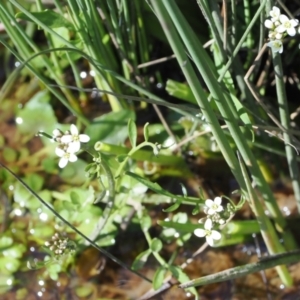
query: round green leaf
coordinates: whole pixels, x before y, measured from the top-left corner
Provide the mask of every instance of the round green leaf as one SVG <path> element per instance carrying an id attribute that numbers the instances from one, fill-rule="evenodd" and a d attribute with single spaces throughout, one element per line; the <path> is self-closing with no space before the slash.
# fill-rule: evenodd
<path id="1" fill-rule="evenodd" d="M 163 245 L 161 241 L 162 240 L 157 239 L 159 238 L 154 238 L 151 243 L 150 247 L 153 252 L 158 252 L 162 249 Z"/>

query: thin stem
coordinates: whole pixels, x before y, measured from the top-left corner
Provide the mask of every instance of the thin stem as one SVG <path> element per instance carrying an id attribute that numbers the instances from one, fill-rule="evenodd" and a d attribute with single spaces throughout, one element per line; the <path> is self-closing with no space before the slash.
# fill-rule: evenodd
<path id="1" fill-rule="evenodd" d="M 290 127 L 290 123 L 291 121 L 289 117 L 289 112 L 286 93 L 284 80 L 283 79 L 283 72 L 281 59 L 280 54 L 272 52 L 273 62 L 274 66 L 276 85 L 277 99 L 279 107 L 280 121 L 284 128 L 288 130 Z M 293 144 L 293 140 L 291 136 L 287 133 L 283 131 L 283 138 L 285 142 L 285 150 L 290 174 L 295 197 L 297 204 L 299 214 L 300 212 L 300 184 L 299 179 L 300 179 L 298 166 L 297 161 L 297 154 L 291 145 Z"/>

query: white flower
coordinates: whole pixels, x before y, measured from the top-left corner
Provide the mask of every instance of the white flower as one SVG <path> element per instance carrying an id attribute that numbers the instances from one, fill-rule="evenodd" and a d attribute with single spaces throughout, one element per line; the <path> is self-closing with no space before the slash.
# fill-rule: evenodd
<path id="1" fill-rule="evenodd" d="M 267 42 L 267 46 L 271 48 L 274 53 L 278 52 L 281 53 L 283 52 L 283 45 L 281 41 L 279 40 L 273 40 L 274 41 L 270 41 L 268 44 Z"/>
<path id="2" fill-rule="evenodd" d="M 205 202 L 206 207 L 205 212 L 206 214 L 211 215 L 212 215 L 219 212 L 223 211 L 223 208 L 221 204 L 222 200 L 221 197 L 217 197 L 213 200 L 209 199 L 208 198 Z"/>
<path id="3" fill-rule="evenodd" d="M 90 137 L 88 135 L 84 134 L 78 134 L 78 130 L 76 126 L 73 123 L 70 128 L 70 134 L 66 134 L 61 137 L 61 143 L 69 145 L 67 151 L 70 152 L 74 153 L 80 150 L 80 143 L 85 143 L 89 141 L 90 139 Z"/>
<path id="4" fill-rule="evenodd" d="M 218 240 L 221 239 L 221 233 L 215 230 L 212 230 L 212 221 L 211 219 L 207 219 L 204 225 L 204 229 L 200 228 L 194 230 L 194 234 L 199 237 L 206 237 L 206 242 L 211 246 L 213 246 L 214 242 L 214 240 Z"/>
<path id="5" fill-rule="evenodd" d="M 296 30 L 295 27 L 298 26 L 298 20 L 294 19 L 292 19 L 290 20 L 287 16 L 282 14 L 282 15 L 279 16 L 279 20 L 281 24 L 276 28 L 276 31 L 280 33 L 288 32 L 287 33 L 288 35 L 293 36 L 296 34 Z"/>
<path id="6" fill-rule="evenodd" d="M 278 7 L 274 6 L 273 7 L 269 14 L 271 17 L 272 22 L 274 22 L 278 20 L 280 15 L 280 9 Z"/>
<path id="7" fill-rule="evenodd" d="M 274 24 L 271 20 L 267 19 L 268 20 L 265 20 L 264 24 L 266 28 L 271 29 L 273 29 L 274 25 Z"/>
<path id="8" fill-rule="evenodd" d="M 61 130 L 57 129 L 53 130 L 53 140 L 59 142 L 60 142 L 60 138 L 63 136 L 63 132 Z"/>
<path id="9" fill-rule="evenodd" d="M 61 157 L 60 161 L 59 162 L 59 166 L 60 168 L 64 168 L 67 164 L 70 160 L 70 162 L 74 162 L 77 161 L 77 156 L 73 153 L 68 152 L 63 149 L 59 147 L 56 147 L 55 152 L 57 156 Z"/>

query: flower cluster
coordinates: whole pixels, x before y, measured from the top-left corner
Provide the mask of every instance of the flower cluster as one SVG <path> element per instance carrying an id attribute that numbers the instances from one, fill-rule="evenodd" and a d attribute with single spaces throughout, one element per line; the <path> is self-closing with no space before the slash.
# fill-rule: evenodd
<path id="1" fill-rule="evenodd" d="M 69 162 L 75 162 L 77 159 L 76 153 L 80 150 L 81 144 L 82 143 L 87 143 L 90 139 L 89 135 L 83 134 L 79 134 L 76 126 L 72 124 L 70 127 L 70 131 L 66 131 L 64 134 L 60 129 L 55 129 L 53 132 L 53 139 L 60 144 L 55 148 L 55 151 L 56 155 L 60 157 L 59 166 L 60 168 L 64 168 L 67 164 Z"/>
<path id="2" fill-rule="evenodd" d="M 213 229 L 215 225 L 222 225 L 226 223 L 226 221 L 234 212 L 231 204 L 228 205 L 226 209 L 221 205 L 222 201 L 222 197 L 216 197 L 214 200 L 208 199 L 205 202 L 204 212 L 207 216 L 204 218 L 199 220 L 199 223 L 204 223 L 204 228 L 199 228 L 194 231 L 194 234 L 199 237 L 205 237 L 207 243 L 211 246 L 213 246 L 215 240 L 221 240 L 221 233 Z"/>
<path id="3" fill-rule="evenodd" d="M 271 48 L 273 52 L 277 52 L 281 53 L 283 52 L 283 48 L 282 39 L 287 35 L 291 36 L 295 36 L 296 32 L 296 27 L 298 27 L 299 21 L 296 19 L 290 19 L 285 15 L 280 13 L 280 9 L 278 7 L 274 6 L 273 7 L 269 14 L 271 18 L 272 19 L 267 19 L 264 24 L 266 28 L 270 29 L 268 36 L 268 37 L 270 41 L 267 45 Z"/>
<path id="4" fill-rule="evenodd" d="M 64 237 L 57 233 L 55 233 L 52 237 L 50 241 L 46 241 L 45 244 L 45 246 L 49 248 L 49 250 L 53 252 L 55 256 L 63 256 L 63 255 L 71 252 L 74 251 L 75 247 L 75 246 L 74 242 L 70 241 L 67 237 Z"/>

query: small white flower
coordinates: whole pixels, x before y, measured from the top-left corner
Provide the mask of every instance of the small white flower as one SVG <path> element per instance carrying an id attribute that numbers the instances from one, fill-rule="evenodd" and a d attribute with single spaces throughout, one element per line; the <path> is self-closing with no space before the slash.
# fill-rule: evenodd
<path id="1" fill-rule="evenodd" d="M 222 201 L 221 197 L 216 197 L 214 200 L 208 199 L 205 201 L 205 206 L 206 204 L 207 209 L 204 210 L 206 214 L 211 215 L 212 215 L 219 212 L 223 211 L 223 206 L 221 205 Z"/>
<path id="2" fill-rule="evenodd" d="M 283 52 L 283 45 L 281 41 L 279 40 L 273 40 L 274 41 L 270 41 L 268 44 L 267 42 L 267 46 L 271 48 L 274 53 L 278 52 L 281 53 Z"/>
<path id="3" fill-rule="evenodd" d="M 296 34 L 296 30 L 295 27 L 298 26 L 299 21 L 295 19 L 291 19 L 291 21 L 287 16 L 282 14 L 282 15 L 279 16 L 279 20 L 281 24 L 276 28 L 276 31 L 280 33 L 288 32 L 287 33 L 288 35 L 293 36 Z"/>
<path id="4" fill-rule="evenodd" d="M 68 145 L 68 147 L 67 151 L 70 152 L 74 153 L 80 150 L 80 143 L 87 143 L 90 139 L 90 137 L 88 135 L 84 134 L 78 134 L 78 130 L 76 126 L 73 123 L 70 127 L 70 134 L 66 134 L 61 137 L 61 142 Z"/>
<path id="5" fill-rule="evenodd" d="M 61 130 L 57 129 L 53 130 L 53 137 L 52 137 L 54 141 L 59 142 L 60 142 L 60 138 L 63 136 L 63 132 Z"/>
<path id="6" fill-rule="evenodd" d="M 275 27 L 273 22 L 271 20 L 267 19 L 268 20 L 265 20 L 264 24 L 266 28 L 271 29 L 273 29 Z"/>
<path id="7" fill-rule="evenodd" d="M 56 155 L 60 157 L 61 159 L 59 161 L 59 166 L 60 168 L 64 168 L 67 164 L 70 160 L 70 162 L 74 162 L 77 161 L 77 156 L 73 153 L 68 152 L 63 149 L 59 147 L 56 147 L 55 151 Z"/>
<path id="8" fill-rule="evenodd" d="M 206 242 L 211 246 L 213 246 L 214 242 L 214 240 L 218 240 L 221 239 L 221 233 L 215 230 L 212 230 L 212 221 L 211 219 L 207 219 L 204 225 L 204 229 L 200 228 L 194 230 L 194 234 L 199 237 L 206 237 Z"/>
<path id="9" fill-rule="evenodd" d="M 278 7 L 274 6 L 273 7 L 269 14 L 271 16 L 271 20 L 274 22 L 278 20 L 280 15 L 280 9 Z"/>
<path id="10" fill-rule="evenodd" d="M 275 32 L 275 39 L 277 40 L 281 40 L 283 36 L 283 34 L 275 31 L 274 34 Z"/>

